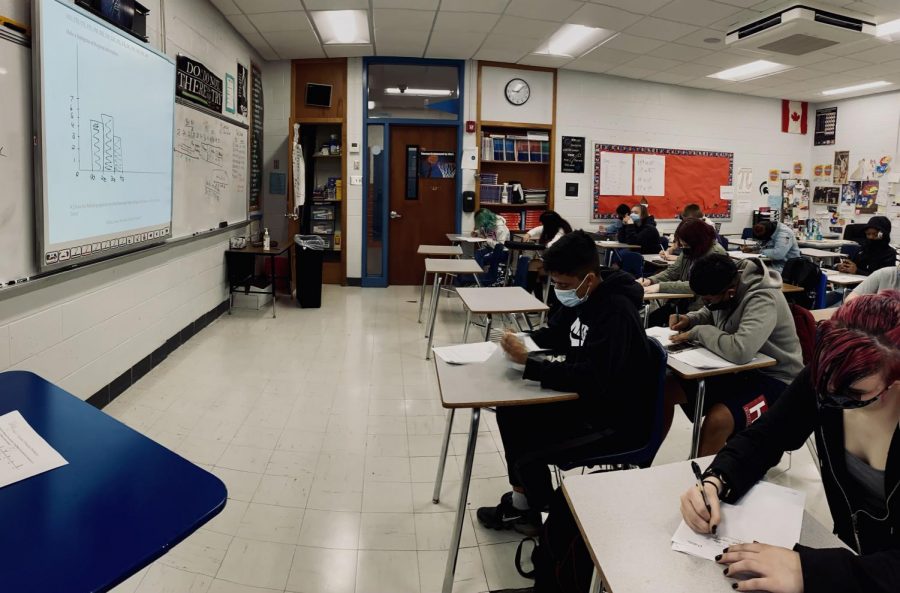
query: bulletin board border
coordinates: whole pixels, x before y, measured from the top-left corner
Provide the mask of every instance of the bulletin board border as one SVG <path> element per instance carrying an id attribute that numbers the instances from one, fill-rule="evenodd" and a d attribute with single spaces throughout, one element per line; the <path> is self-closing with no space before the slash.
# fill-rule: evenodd
<path id="1" fill-rule="evenodd" d="M 594 143 L 594 167 L 591 209 L 592 221 L 610 220 L 614 217 L 613 213 L 596 216 L 597 207 L 600 196 L 599 192 L 600 184 L 600 152 L 606 152 L 641 154 L 691 156 L 722 158 L 727 158 L 729 163 L 729 185 L 733 184 L 734 162 L 734 153 L 730 152 L 703 150 L 659 148 L 627 145 Z M 708 214 L 707 218 L 719 221 L 731 221 L 733 204 L 729 201 L 727 205 L 728 209 L 726 213 L 718 214 Z"/>

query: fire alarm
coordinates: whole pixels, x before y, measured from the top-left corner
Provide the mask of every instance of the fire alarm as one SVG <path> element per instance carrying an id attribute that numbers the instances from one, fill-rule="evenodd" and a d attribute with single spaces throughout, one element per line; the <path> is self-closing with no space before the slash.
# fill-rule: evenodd
<path id="1" fill-rule="evenodd" d="M 467 133 L 474 133 L 476 130 L 476 123 L 473 121 L 466 121 L 466 125 L 465 123 Z"/>

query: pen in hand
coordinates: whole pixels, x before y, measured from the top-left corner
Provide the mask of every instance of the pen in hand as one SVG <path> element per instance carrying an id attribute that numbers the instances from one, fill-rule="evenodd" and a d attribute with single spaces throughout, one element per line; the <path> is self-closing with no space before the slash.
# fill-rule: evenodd
<path id="1" fill-rule="evenodd" d="M 711 507 L 702 482 L 702 475 L 699 466 L 695 461 L 691 461 L 691 466 L 696 479 L 698 489 L 700 490 L 704 504 L 711 518 Z M 713 526 L 712 531 L 714 535 L 717 527 Z"/>

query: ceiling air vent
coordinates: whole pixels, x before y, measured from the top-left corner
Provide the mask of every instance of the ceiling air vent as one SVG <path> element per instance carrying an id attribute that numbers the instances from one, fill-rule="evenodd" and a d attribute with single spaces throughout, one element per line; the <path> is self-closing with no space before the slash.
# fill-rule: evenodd
<path id="1" fill-rule="evenodd" d="M 846 14 L 840 14 L 800 5 L 794 5 L 775 12 L 727 33 L 725 41 L 727 47 L 760 51 L 795 56 L 803 55 L 840 44 L 854 42 L 873 37 L 875 32 L 875 24 Z"/>

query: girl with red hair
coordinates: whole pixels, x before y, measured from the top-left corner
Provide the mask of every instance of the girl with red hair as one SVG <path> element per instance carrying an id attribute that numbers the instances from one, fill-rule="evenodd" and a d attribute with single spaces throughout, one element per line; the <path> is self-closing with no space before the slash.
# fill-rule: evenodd
<path id="1" fill-rule="evenodd" d="M 784 452 L 799 449 L 814 432 L 822 469 L 822 480 L 837 535 L 858 555 L 844 549 L 812 549 L 797 545 L 793 550 L 757 543 L 730 546 L 715 560 L 726 566 L 725 577 L 739 579 L 731 585 L 735 590 L 777 593 L 895 593 L 900 591 L 900 291 L 887 291 L 860 297 L 839 308 L 832 319 L 822 324 L 812 363 L 794 381 L 768 413 L 730 440 L 704 473 L 703 484 L 712 509 L 708 512 L 698 488 L 692 488 L 681 496 L 681 510 L 686 523 L 698 533 L 714 533 L 720 521 L 719 501 L 736 502 L 780 460 Z"/>

